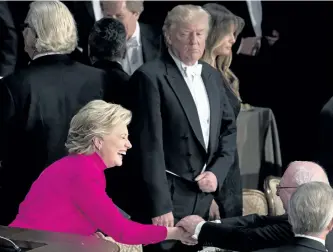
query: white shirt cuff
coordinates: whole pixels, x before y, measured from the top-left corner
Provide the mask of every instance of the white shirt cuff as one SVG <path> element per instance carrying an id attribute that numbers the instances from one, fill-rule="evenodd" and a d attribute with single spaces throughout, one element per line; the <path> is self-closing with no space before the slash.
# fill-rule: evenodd
<path id="1" fill-rule="evenodd" d="M 200 221 L 202 222 L 198 223 L 195 229 L 195 232 L 193 236 L 192 237 L 192 238 L 197 240 L 200 233 L 202 226 L 207 222 L 205 221 Z"/>

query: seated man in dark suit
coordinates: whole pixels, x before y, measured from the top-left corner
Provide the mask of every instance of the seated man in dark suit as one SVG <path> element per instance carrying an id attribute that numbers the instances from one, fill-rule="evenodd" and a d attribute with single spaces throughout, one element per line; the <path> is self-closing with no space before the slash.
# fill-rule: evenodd
<path id="1" fill-rule="evenodd" d="M 198 237 L 199 243 L 210 246 L 239 251 L 251 251 L 266 248 L 279 246 L 291 242 L 294 236 L 291 225 L 289 224 L 287 215 L 275 216 L 261 216 L 253 214 L 253 215 L 223 219 L 220 221 L 206 222 L 201 218 L 197 216 L 189 216 L 182 219 L 177 225 L 181 226 L 191 233 Z M 303 162 L 297 161 L 291 163 L 285 172 L 281 180 L 277 191 L 283 203 L 284 208 L 287 209 L 288 203 L 291 196 L 295 191 L 298 186 L 310 182 L 317 181 L 329 184 L 328 179 L 323 169 L 317 164 L 310 162 Z M 332 232 L 327 236 L 326 244 L 327 248 L 333 250 L 333 241 Z"/>
<path id="2" fill-rule="evenodd" d="M 302 252 L 319 251 L 326 252 L 325 241 L 326 237 L 333 227 L 333 190 L 329 184 L 321 182 L 312 182 L 300 185 L 292 196 L 289 202 L 288 213 L 290 222 L 295 236 L 294 240 L 288 245 L 275 248 L 268 248 L 259 251 L 261 252 Z"/>
<path id="3" fill-rule="evenodd" d="M 88 42 L 89 54 L 92 65 L 97 68 L 104 70 L 107 73 L 109 81 L 104 90 L 104 100 L 106 101 L 124 105 L 126 96 L 126 89 L 130 77 L 123 69 L 120 63 L 125 56 L 126 52 L 126 31 L 124 25 L 118 20 L 111 18 L 103 18 L 96 22 L 90 34 Z"/>

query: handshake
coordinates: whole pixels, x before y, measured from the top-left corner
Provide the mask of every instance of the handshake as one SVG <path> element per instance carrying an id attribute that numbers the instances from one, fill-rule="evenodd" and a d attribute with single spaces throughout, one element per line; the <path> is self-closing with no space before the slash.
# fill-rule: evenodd
<path id="1" fill-rule="evenodd" d="M 182 242 L 183 244 L 188 245 L 196 245 L 198 242 L 197 238 L 195 235 L 196 228 L 198 224 L 204 221 L 200 216 L 193 215 L 185 217 L 178 222 L 175 227 L 168 227 L 167 229 L 168 231 L 167 240 L 178 240 Z"/>

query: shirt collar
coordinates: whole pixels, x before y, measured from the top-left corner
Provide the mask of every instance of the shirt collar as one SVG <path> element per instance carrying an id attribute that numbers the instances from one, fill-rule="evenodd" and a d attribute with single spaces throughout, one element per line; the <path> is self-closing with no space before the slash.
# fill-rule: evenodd
<path id="1" fill-rule="evenodd" d="M 182 73 L 185 73 L 185 69 L 188 67 L 192 67 L 198 65 L 198 60 L 194 65 L 190 66 L 189 66 L 185 64 L 173 54 L 171 50 L 169 49 L 168 51 L 170 55 L 173 59 L 175 62 L 175 63 L 179 69 L 180 69 Z"/>
<path id="2" fill-rule="evenodd" d="M 34 56 L 32 60 L 34 60 L 41 57 L 51 55 L 65 54 L 62 52 L 47 52 L 45 53 L 40 53 Z"/>
<path id="3" fill-rule="evenodd" d="M 136 22 L 136 28 L 132 36 L 130 36 L 132 37 L 128 39 L 128 41 L 131 40 L 135 40 L 137 41 L 139 45 L 141 45 L 141 41 L 140 30 L 140 26 L 138 22 Z"/>
<path id="4" fill-rule="evenodd" d="M 325 240 L 321 239 L 320 238 L 307 235 L 297 234 L 295 234 L 295 237 L 300 237 L 309 239 L 314 240 L 318 242 L 319 242 L 325 246 Z"/>

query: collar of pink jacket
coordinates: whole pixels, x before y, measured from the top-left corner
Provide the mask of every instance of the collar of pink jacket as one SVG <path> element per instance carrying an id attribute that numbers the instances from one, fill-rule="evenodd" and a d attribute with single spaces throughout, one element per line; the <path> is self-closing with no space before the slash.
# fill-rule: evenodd
<path id="1" fill-rule="evenodd" d="M 91 159 L 98 169 L 103 171 L 108 168 L 98 153 L 94 152 L 94 153 L 90 155 L 85 155 L 90 159 Z"/>

